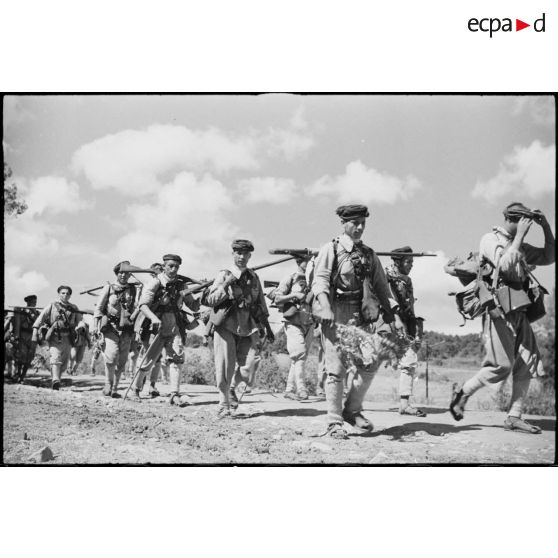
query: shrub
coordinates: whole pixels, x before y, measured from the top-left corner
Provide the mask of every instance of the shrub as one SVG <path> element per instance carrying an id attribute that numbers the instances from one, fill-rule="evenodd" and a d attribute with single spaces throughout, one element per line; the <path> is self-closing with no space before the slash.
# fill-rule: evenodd
<path id="1" fill-rule="evenodd" d="M 265 357 L 261 360 L 259 368 L 256 374 L 256 379 L 255 381 L 256 387 L 268 389 L 273 392 L 277 392 L 284 391 L 286 387 L 286 379 L 285 374 L 281 370 L 273 357 Z"/>
<path id="2" fill-rule="evenodd" d="M 551 376 L 532 380 L 526 397 L 524 401 L 524 406 L 523 410 L 525 414 L 541 415 L 546 416 L 555 416 L 555 384 L 554 375 Z M 497 408 L 501 411 L 508 412 L 511 402 L 511 381 L 506 381 L 498 390 L 495 396 L 495 401 Z"/>

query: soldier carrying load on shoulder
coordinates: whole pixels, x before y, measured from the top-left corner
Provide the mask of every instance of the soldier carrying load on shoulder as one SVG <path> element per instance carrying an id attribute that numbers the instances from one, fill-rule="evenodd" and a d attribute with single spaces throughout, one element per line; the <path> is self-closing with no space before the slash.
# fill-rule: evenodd
<path id="1" fill-rule="evenodd" d="M 387 279 L 391 288 L 392 294 L 399 306 L 397 312 L 405 327 L 406 334 L 414 339 L 413 343 L 408 349 L 399 363 L 400 377 L 399 386 L 400 404 L 399 413 L 403 415 L 409 415 L 421 417 L 425 417 L 426 413 L 420 409 L 413 407 L 410 403 L 418 360 L 417 352 L 420 347 L 423 330 L 422 324 L 423 319 L 415 316 L 414 305 L 415 301 L 412 281 L 409 275 L 413 265 L 413 259 L 411 246 L 400 247 L 391 251 L 402 255 L 392 255 L 393 264 L 385 269 Z"/>
<path id="2" fill-rule="evenodd" d="M 298 269 L 284 278 L 273 292 L 273 300 L 282 312 L 285 333 L 287 341 L 287 349 L 291 362 L 284 398 L 298 400 L 308 400 L 308 395 L 305 383 L 305 374 L 304 365 L 312 343 L 314 332 L 314 322 L 312 316 L 310 302 L 311 293 L 306 276 L 306 269 L 311 255 L 295 257 Z"/>
<path id="3" fill-rule="evenodd" d="M 272 342 L 274 338 L 268 322 L 268 312 L 261 283 L 257 273 L 247 267 L 254 247 L 251 241 L 238 239 L 232 242 L 233 265 L 221 271 L 202 298 L 202 304 L 212 308 L 209 320 L 214 326 L 214 354 L 217 386 L 219 390 L 219 407 L 217 418 L 229 417 L 232 409 L 238 408 L 238 399 L 231 387 L 237 363 L 237 384 L 242 381 L 249 383 L 255 363 L 254 355 L 258 353 L 262 339 L 266 337 Z"/>
<path id="4" fill-rule="evenodd" d="M 76 334 L 85 328 L 85 323 L 82 315 L 78 310 L 77 306 L 69 302 L 72 292 L 71 286 L 62 285 L 57 288 L 59 300 L 48 305 L 43 309 L 33 325 L 33 333 L 32 338 L 33 342 L 39 342 L 39 330 L 41 330 L 41 338 L 48 343 L 49 348 L 53 390 L 60 390 L 61 375 L 66 371 L 70 357 L 71 346 L 75 346 Z"/>
<path id="5" fill-rule="evenodd" d="M 183 303 L 196 312 L 199 308 L 199 301 L 195 300 L 190 293 L 185 298 L 183 293 L 186 289 L 186 279 L 178 276 L 178 270 L 183 261 L 179 255 L 169 254 L 163 256 L 163 272 L 152 278 L 143 289 L 139 304 L 140 313 L 135 324 L 136 333 L 141 330 L 146 319 L 151 322 L 151 337 L 149 346 L 146 351 L 132 388 L 132 400 L 141 401 L 140 393 L 145 381 L 145 377 L 152 369 L 162 353 L 165 364 L 169 365 L 171 389 L 168 403 L 184 406 L 189 404 L 189 396 L 180 393 L 180 382 L 181 370 L 180 365 L 184 364 L 184 353 L 185 333 L 187 322 L 182 310 Z"/>
<path id="6" fill-rule="evenodd" d="M 397 306 L 391 295 L 385 274 L 379 259 L 372 249 L 364 244 L 361 239 L 369 212 L 365 205 L 344 205 L 335 210 L 341 221 L 343 234 L 322 246 L 316 259 L 312 290 L 319 306 L 313 313 L 322 322 L 322 340 L 324 345 L 327 379 L 325 388 L 328 411 L 328 425 L 327 434 L 333 438 L 346 439 L 347 433 L 343 426 L 344 421 L 361 433 L 374 429 L 372 423 L 362 415 L 362 404 L 366 393 L 381 362 L 357 366 L 357 373 L 350 385 L 346 400 L 343 406 L 343 382 L 347 371 L 337 350 L 338 341 L 336 324 L 354 323 L 360 328 L 377 319 L 380 311 L 384 313 L 384 321 L 388 323 L 394 322 L 397 331 L 403 331 L 404 327 L 399 317 L 394 311 Z"/>
<path id="7" fill-rule="evenodd" d="M 39 314 L 39 310 L 35 309 L 37 302 L 37 295 L 28 295 L 24 299 L 26 306 L 14 308 L 13 313 L 10 313 L 8 320 L 9 335 L 13 348 L 13 355 L 15 367 L 14 374 L 14 378 L 17 382 L 22 383 L 31 364 L 34 358 L 37 344 L 32 340 L 33 325 Z"/>
<path id="8" fill-rule="evenodd" d="M 551 265 L 555 260 L 555 239 L 547 219 L 541 211 L 529 209 L 520 203 L 513 202 L 504 209 L 504 226 L 496 226 L 481 238 L 479 256 L 483 262 L 488 262 L 492 268 L 491 289 L 494 304 L 486 308 L 482 316 L 485 355 L 481 369 L 458 390 L 454 388 L 450 411 L 455 420 L 462 420 L 467 400 L 477 391 L 486 385 L 499 383 L 512 375 L 512 390 L 510 406 L 504 425 L 506 430 L 537 434 L 541 433 L 541 428 L 522 420 L 523 409 L 531 378 L 545 375 L 537 342 L 530 323 L 544 315 L 543 289 L 531 273 L 536 265 Z M 534 221 L 541 227 L 544 235 L 544 247 L 536 247 L 523 241 Z"/>
<path id="9" fill-rule="evenodd" d="M 94 330 L 97 337 L 103 336 L 105 340 L 102 344 L 105 363 L 105 385 L 102 394 L 108 397 L 119 398 L 118 387 L 121 376 L 124 371 L 133 338 L 133 325 L 131 317 L 135 310 L 136 288 L 134 284 L 128 283 L 131 273 L 121 270 L 122 264 L 130 264 L 129 260 L 117 263 L 113 269 L 117 280 L 104 286 L 94 313 Z"/>

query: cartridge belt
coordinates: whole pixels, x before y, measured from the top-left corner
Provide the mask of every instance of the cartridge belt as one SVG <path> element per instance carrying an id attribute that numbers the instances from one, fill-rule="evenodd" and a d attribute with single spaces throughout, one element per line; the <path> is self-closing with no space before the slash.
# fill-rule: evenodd
<path id="1" fill-rule="evenodd" d="M 336 289 L 335 294 L 335 298 L 342 301 L 349 302 L 360 302 L 362 299 L 362 289 L 352 290 L 346 290 Z"/>

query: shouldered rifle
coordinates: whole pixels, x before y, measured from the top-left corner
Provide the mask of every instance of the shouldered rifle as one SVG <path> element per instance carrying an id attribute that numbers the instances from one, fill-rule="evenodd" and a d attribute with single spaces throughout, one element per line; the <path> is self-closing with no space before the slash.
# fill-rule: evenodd
<path id="1" fill-rule="evenodd" d="M 94 294 L 93 293 L 102 289 L 107 285 L 103 285 L 98 287 L 97 287 L 87 290 L 82 291 L 78 294 L 88 294 L 92 296 L 99 296 Z M 143 286 L 143 283 L 138 280 L 137 282 L 129 282 L 128 285 L 141 286 L 139 285 Z"/>
<path id="2" fill-rule="evenodd" d="M 4 312 L 11 313 L 26 313 L 25 311 L 31 310 L 35 310 L 39 311 L 44 309 L 41 307 L 31 307 L 15 306 L 11 306 L 7 309 L 4 309 Z"/>
<path id="3" fill-rule="evenodd" d="M 279 285 L 279 281 L 276 281 L 264 280 L 263 283 L 264 288 L 277 288 Z"/>
<path id="4" fill-rule="evenodd" d="M 275 249 L 269 250 L 269 254 L 288 254 L 293 257 L 303 257 L 318 256 L 318 250 L 306 248 L 296 249 L 292 249 Z M 374 250 L 375 254 L 379 256 L 414 257 L 432 257 L 437 256 L 437 254 L 426 252 L 414 252 L 410 253 L 396 252 L 382 252 Z"/>
<path id="5" fill-rule="evenodd" d="M 214 279 L 212 279 L 207 281 L 201 282 L 197 285 L 186 290 L 182 293 L 184 296 L 198 292 L 203 290 L 213 284 Z M 295 255 L 291 255 L 288 257 L 279 259 L 269 263 L 263 264 L 256 266 L 250 268 L 253 272 L 261 269 L 275 265 L 294 259 Z"/>

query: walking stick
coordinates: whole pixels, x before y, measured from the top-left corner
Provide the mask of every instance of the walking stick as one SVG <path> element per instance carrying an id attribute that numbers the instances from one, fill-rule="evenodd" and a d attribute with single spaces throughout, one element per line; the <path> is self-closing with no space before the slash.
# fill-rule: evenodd
<path id="1" fill-rule="evenodd" d="M 429 361 L 429 346 L 427 341 L 426 343 L 426 366 L 425 371 L 426 393 L 426 401 L 428 405 L 429 403 L 429 365 L 428 367 Z"/>
<path id="2" fill-rule="evenodd" d="M 131 387 L 134 383 L 137 376 L 142 366 L 149 351 L 155 343 L 160 338 L 161 334 L 161 328 L 159 330 L 146 350 L 139 365 L 136 368 L 135 372 L 127 389 L 123 397 L 123 401 L 125 400 Z"/>

